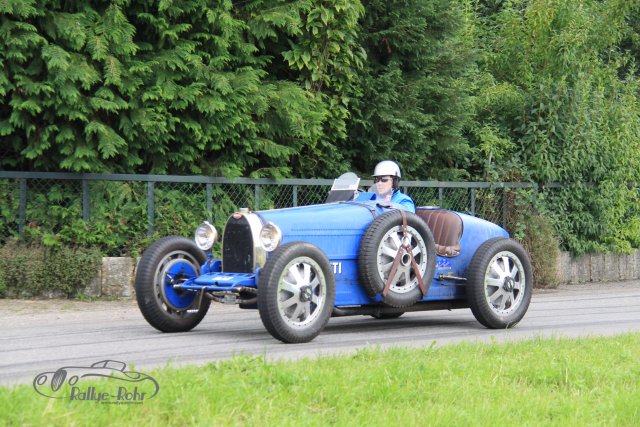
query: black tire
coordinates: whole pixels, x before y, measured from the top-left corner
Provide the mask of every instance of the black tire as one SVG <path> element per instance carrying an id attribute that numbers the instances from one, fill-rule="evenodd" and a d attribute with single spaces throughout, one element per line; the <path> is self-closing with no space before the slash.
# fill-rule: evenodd
<path id="1" fill-rule="evenodd" d="M 528 254 L 520 244 L 510 238 L 493 238 L 483 243 L 475 253 L 467 270 L 467 296 L 470 307 L 476 319 L 487 328 L 496 329 L 512 328 L 524 317 L 530 303 L 533 287 L 533 277 L 531 264 Z"/>
<path id="2" fill-rule="evenodd" d="M 383 291 L 399 246 L 399 240 L 402 236 L 402 216 L 400 211 L 395 210 L 385 213 L 376 218 L 367 229 L 361 241 L 358 264 L 361 282 L 370 296 L 374 297 Z M 428 288 L 433 278 L 436 262 L 435 243 L 431 231 L 423 220 L 413 213 L 405 212 L 408 229 L 415 258 L 421 272 L 424 284 Z M 414 271 L 410 263 L 405 259 L 398 267 L 395 278 L 383 302 L 387 305 L 400 308 L 412 305 L 423 297 Z"/>
<path id="3" fill-rule="evenodd" d="M 155 241 L 143 254 L 137 268 L 135 283 L 136 298 L 139 307 L 144 317 L 151 326 L 163 332 L 180 332 L 189 331 L 199 324 L 208 311 L 210 304 L 210 299 L 191 292 L 174 290 L 166 278 L 177 272 L 172 279 L 174 283 L 200 274 L 200 266 L 207 260 L 204 252 L 198 248 L 192 240 L 182 237 L 170 236 Z"/>
<path id="4" fill-rule="evenodd" d="M 262 322 L 269 333 L 275 338 L 286 343 L 300 343 L 312 341 L 324 328 L 330 319 L 335 299 L 335 280 L 331 266 L 327 257 L 320 249 L 311 244 L 303 242 L 291 242 L 280 247 L 271 253 L 259 275 L 258 286 L 258 308 Z"/>
<path id="5" fill-rule="evenodd" d="M 400 317 L 405 313 L 403 312 L 399 312 L 397 313 L 388 313 L 372 314 L 371 317 L 381 320 L 396 319 Z"/>

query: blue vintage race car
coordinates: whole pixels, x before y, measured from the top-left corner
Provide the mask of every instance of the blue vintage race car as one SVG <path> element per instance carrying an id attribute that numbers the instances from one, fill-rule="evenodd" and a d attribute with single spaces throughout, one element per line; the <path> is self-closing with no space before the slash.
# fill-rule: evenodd
<path id="1" fill-rule="evenodd" d="M 396 318 L 409 311 L 463 308 L 470 308 L 478 321 L 489 328 L 509 328 L 518 323 L 526 313 L 531 299 L 533 282 L 531 264 L 527 252 L 498 225 L 462 213 L 431 207 L 418 207 L 415 214 L 376 200 L 373 192 L 358 192 L 359 178 L 348 172 L 336 180 L 325 204 L 254 212 L 242 208 L 230 216 L 224 229 L 222 244 L 222 260 L 215 259 L 209 251 L 217 239 L 217 229 L 207 222 L 197 227 L 195 240 L 174 236 L 159 239 L 144 252 L 137 269 L 135 285 L 137 301 L 143 316 L 153 327 L 165 332 L 187 331 L 197 326 L 206 314 L 212 300 L 258 310 L 264 326 L 275 338 L 288 343 L 309 342 L 321 332 L 332 316 L 369 315 L 378 318 Z"/>

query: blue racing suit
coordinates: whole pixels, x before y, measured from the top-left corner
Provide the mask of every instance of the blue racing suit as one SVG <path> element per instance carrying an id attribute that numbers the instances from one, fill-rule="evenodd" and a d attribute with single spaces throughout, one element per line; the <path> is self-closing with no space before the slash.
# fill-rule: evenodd
<path id="1" fill-rule="evenodd" d="M 413 200 L 407 195 L 401 192 L 400 190 L 396 190 L 391 198 L 391 202 L 394 203 L 400 204 L 405 210 L 410 212 L 415 213 L 415 205 Z"/>
<path id="2" fill-rule="evenodd" d="M 407 195 L 403 193 L 399 190 L 396 190 L 393 194 L 390 201 L 392 203 L 400 205 L 403 209 L 410 212 L 415 213 L 415 205 L 412 199 Z M 381 199 L 383 198 L 376 194 L 376 199 Z"/>

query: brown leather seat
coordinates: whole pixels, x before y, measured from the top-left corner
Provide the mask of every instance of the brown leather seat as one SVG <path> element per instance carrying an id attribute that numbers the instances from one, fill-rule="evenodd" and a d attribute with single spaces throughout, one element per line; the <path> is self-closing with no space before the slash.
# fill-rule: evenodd
<path id="1" fill-rule="evenodd" d="M 428 209 L 416 208 L 416 214 L 426 222 L 432 232 L 435 241 L 436 251 L 438 255 L 446 257 L 453 257 L 459 254 L 461 249 L 460 242 L 463 226 L 461 218 L 455 213 L 450 211 L 438 209 Z"/>

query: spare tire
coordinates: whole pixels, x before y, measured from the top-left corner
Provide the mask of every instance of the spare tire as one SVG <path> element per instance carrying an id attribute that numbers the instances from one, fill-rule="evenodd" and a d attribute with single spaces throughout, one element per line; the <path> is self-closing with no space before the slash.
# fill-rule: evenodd
<path id="1" fill-rule="evenodd" d="M 400 249 L 403 236 L 403 213 L 406 217 L 407 231 L 410 240 L 410 246 L 424 284 L 428 289 L 433 277 L 436 263 L 435 246 L 433 235 L 424 221 L 415 214 L 397 210 L 393 210 L 377 217 L 370 225 L 363 236 L 360 247 L 358 264 L 360 280 L 371 298 L 382 293 L 389 278 L 393 264 Z M 382 299 L 385 304 L 394 307 L 406 307 L 414 304 L 423 297 L 421 289 L 409 256 L 405 254 L 398 264 L 397 269 L 386 296 Z"/>

